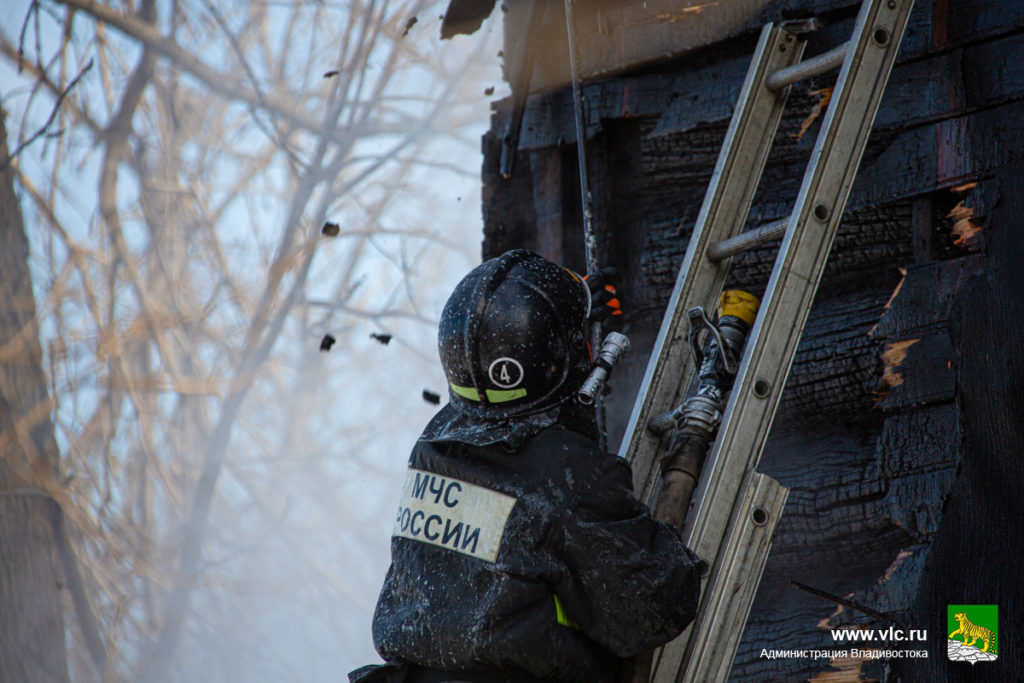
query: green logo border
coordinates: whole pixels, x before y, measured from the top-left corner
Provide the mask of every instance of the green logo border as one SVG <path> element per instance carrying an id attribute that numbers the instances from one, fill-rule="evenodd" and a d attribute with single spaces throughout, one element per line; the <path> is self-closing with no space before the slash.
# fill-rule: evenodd
<path id="1" fill-rule="evenodd" d="M 998 605 L 992 604 L 949 604 L 947 608 L 947 636 L 960 628 L 959 622 L 954 618 L 955 614 L 962 612 L 966 614 L 969 621 L 978 626 L 990 629 L 993 635 L 993 641 L 989 651 L 999 656 L 1001 650 L 999 638 L 998 617 Z M 958 634 L 954 639 L 963 643 L 963 637 Z"/>

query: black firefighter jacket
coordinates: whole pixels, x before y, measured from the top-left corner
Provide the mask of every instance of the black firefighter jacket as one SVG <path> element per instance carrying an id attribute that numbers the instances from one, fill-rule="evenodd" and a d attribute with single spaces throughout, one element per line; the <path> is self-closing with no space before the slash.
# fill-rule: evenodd
<path id="1" fill-rule="evenodd" d="M 373 617 L 373 640 L 378 651 L 386 660 L 399 660 L 448 671 L 494 668 L 526 671 L 538 677 L 558 681 L 613 681 L 625 667 L 625 659 L 673 639 L 694 618 L 699 590 L 698 558 L 681 543 L 678 532 L 653 518 L 633 494 L 630 467 L 622 459 L 597 449 L 591 440 L 558 424 L 543 429 L 514 451 L 505 444 L 477 446 L 451 441 L 430 442 L 421 438 L 413 451 L 392 540 L 392 562 Z"/>

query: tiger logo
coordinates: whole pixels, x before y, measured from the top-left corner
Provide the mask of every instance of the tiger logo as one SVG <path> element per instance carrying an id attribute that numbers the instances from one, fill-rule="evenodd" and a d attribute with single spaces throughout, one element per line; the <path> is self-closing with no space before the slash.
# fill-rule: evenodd
<path id="1" fill-rule="evenodd" d="M 997 642 L 990 642 L 995 640 L 992 630 L 988 628 L 976 625 L 969 620 L 965 612 L 958 612 L 953 616 L 959 624 L 959 628 L 949 634 L 949 639 L 954 639 L 955 636 L 962 635 L 965 646 L 972 647 L 979 639 L 983 641 L 984 647 L 980 650 L 983 652 L 988 652 L 991 644 L 993 653 L 997 653 Z"/>

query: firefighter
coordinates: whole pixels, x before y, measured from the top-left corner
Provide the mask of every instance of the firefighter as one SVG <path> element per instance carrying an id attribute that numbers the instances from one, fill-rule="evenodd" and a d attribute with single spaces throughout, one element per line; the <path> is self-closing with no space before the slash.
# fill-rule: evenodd
<path id="1" fill-rule="evenodd" d="M 412 452 L 392 538 L 392 560 L 373 616 L 373 644 L 388 664 L 361 668 L 349 675 L 356 682 L 480 681 L 526 683 L 533 681 L 617 681 L 627 674 L 632 657 L 673 639 L 694 618 L 699 590 L 699 559 L 683 545 L 676 530 L 654 519 L 633 494 L 630 468 L 623 459 L 597 449 L 594 410 L 579 403 L 574 395 L 592 365 L 585 334 L 592 301 L 587 285 L 579 276 L 527 250 L 513 250 L 479 265 L 458 284 L 443 310 L 437 340 L 451 399 L 428 424 Z"/>

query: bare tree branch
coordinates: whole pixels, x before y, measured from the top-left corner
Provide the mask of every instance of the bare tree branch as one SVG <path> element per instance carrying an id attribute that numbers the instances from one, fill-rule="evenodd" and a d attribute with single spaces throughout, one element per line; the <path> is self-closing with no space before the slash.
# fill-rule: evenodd
<path id="1" fill-rule="evenodd" d="M 284 96 L 268 93 L 262 102 L 259 95 L 241 85 L 231 75 L 220 72 L 205 64 L 199 59 L 160 34 L 155 28 L 118 12 L 93 0 L 55 0 L 79 10 L 141 42 L 172 62 L 179 68 L 195 77 L 216 93 L 255 107 L 264 106 L 270 113 L 280 116 L 294 125 L 316 135 L 325 134 L 321 124 L 304 112 L 291 106 L 291 101 Z"/>
<path id="2" fill-rule="evenodd" d="M 30 419 L 53 415 L 61 443 L 61 477 L 39 477 L 39 487 L 60 503 L 97 624 L 80 604 L 68 660 L 76 671 L 92 677 L 104 648 L 106 681 L 195 677 L 193 668 L 222 656 L 251 672 L 257 665 L 239 654 L 273 649 L 258 630 L 230 635 L 238 649 L 223 655 L 202 635 L 225 629 L 247 598 L 232 587 L 257 585 L 264 598 L 293 603 L 338 631 L 331 637 L 349 647 L 342 612 L 368 610 L 366 585 L 379 581 L 377 565 L 353 566 L 343 543 L 362 547 L 382 533 L 366 520 L 387 518 L 389 500 L 336 500 L 357 472 L 373 485 L 394 476 L 393 466 L 377 456 L 381 436 L 363 429 L 366 418 L 328 404 L 368 379 L 362 371 L 387 372 L 431 362 L 417 341 L 438 305 L 420 284 L 445 271 L 440 253 L 463 264 L 476 258 L 470 246 L 433 216 L 434 199 L 415 189 L 423 178 L 467 176 L 451 155 L 428 159 L 435 139 L 451 140 L 463 150 L 465 111 L 456 107 L 474 58 L 448 59 L 400 34 L 410 15 L 434 11 L 418 0 L 354 0 L 350 3 L 253 4 L 227 0 L 175 5 L 155 25 L 151 0 L 136 15 L 124 16 L 116 3 L 64 0 L 64 16 L 35 11 L 19 56 L 14 37 L 0 28 L 0 60 L 23 66 L 17 112 L 22 140 L 39 126 L 31 118 L 43 102 L 56 100 L 88 56 L 94 68 L 61 102 L 46 131 L 61 127 L 65 133 L 25 147 L 12 163 L 33 228 L 32 242 L 51 398 Z M 260 560 L 279 579 L 254 582 L 248 564 L 271 546 L 300 560 L 305 585 L 289 586 L 273 557 Z M 337 351 L 321 355 L 312 342 L 327 328 L 341 338 Z M 369 330 L 394 332 L 391 349 L 365 348 Z M 48 32 L 53 19 L 62 39 L 33 47 L 28 31 Z M 342 224 L 341 239 L 326 241 L 318 232 L 326 219 Z M 381 382 L 403 397 L 420 397 L 389 377 Z M 24 438 L 32 424 L 24 422 L 0 440 Z M 361 525 L 338 532 L 338 516 Z M 17 358 L 17 348 L 7 343 L 0 357 Z M 374 407 L 395 421 L 393 408 Z M 281 670 L 299 670 L 279 657 Z"/>
<path id="3" fill-rule="evenodd" d="M 51 112 L 45 123 L 30 137 L 19 145 L 16 149 L 0 162 L 0 171 L 10 165 L 11 161 L 17 157 L 20 152 L 45 133 L 59 112 L 64 99 L 77 84 L 82 77 L 92 68 L 93 63 L 90 59 L 83 68 L 59 94 L 54 104 Z"/>

